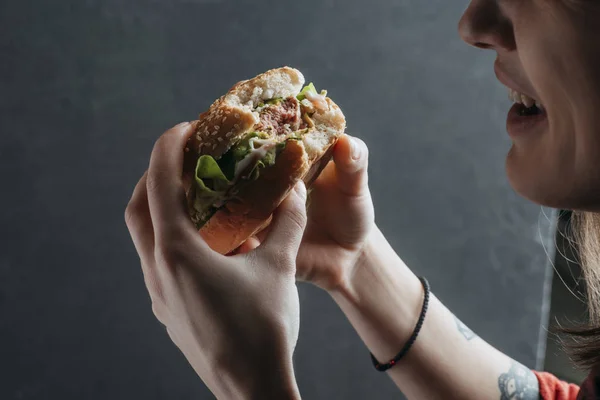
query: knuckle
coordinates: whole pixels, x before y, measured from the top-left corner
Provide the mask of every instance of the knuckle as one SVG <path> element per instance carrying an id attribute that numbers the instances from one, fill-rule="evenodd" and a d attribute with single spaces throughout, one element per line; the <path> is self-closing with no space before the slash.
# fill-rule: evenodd
<path id="1" fill-rule="evenodd" d="M 164 301 L 163 291 L 161 283 L 159 281 L 155 271 L 148 269 L 144 271 L 144 281 L 151 299 L 154 303 L 156 301 L 160 302 Z"/>
<path id="2" fill-rule="evenodd" d="M 167 315 L 167 309 L 166 304 L 162 301 L 156 301 L 153 299 L 151 307 L 153 313 L 156 319 L 164 325 L 166 325 Z"/>
<path id="3" fill-rule="evenodd" d="M 358 141 L 359 145 L 360 146 L 363 153 L 364 157 L 368 159 L 369 155 L 369 149 L 365 142 L 361 139 L 355 139 Z"/>
<path id="4" fill-rule="evenodd" d="M 183 237 L 174 230 L 174 233 L 157 241 L 155 247 L 155 256 L 158 263 L 164 266 L 167 270 L 172 271 L 179 265 L 184 262 L 185 256 L 185 247 Z"/>
<path id="5" fill-rule="evenodd" d="M 304 210 L 304 204 L 300 204 L 301 207 L 296 209 L 290 210 L 288 212 L 287 218 L 291 223 L 294 229 L 294 230 L 298 230 L 302 231 L 306 225 L 307 221 L 307 216 Z"/>
<path id="6" fill-rule="evenodd" d="M 125 221 L 127 226 L 131 228 L 131 227 L 135 225 L 137 219 L 137 215 L 138 213 L 137 208 L 135 204 L 131 202 L 129 202 L 125 209 L 124 216 Z"/>
<path id="7" fill-rule="evenodd" d="M 174 331 L 167 327 L 166 330 L 169 337 L 174 344 L 179 348 L 181 348 L 180 344 L 179 343 L 179 339 L 177 335 Z"/>
<path id="8" fill-rule="evenodd" d="M 168 129 L 162 133 L 154 143 L 153 152 L 160 151 L 165 145 L 166 139 L 167 141 L 169 134 L 178 126 L 175 126 Z"/>
<path id="9" fill-rule="evenodd" d="M 149 194 L 152 194 L 160 192 L 163 184 L 162 179 L 158 176 L 156 172 L 151 172 L 153 173 L 149 173 L 146 184 L 146 187 Z"/>
<path id="10" fill-rule="evenodd" d="M 140 224 L 140 220 L 144 218 L 145 213 L 147 210 L 147 204 L 143 204 L 139 199 L 135 200 L 130 200 L 125 209 L 124 214 L 124 218 L 126 225 L 130 231 Z"/>
<path id="11" fill-rule="evenodd" d="M 151 302 L 152 311 L 156 318 L 162 323 L 166 320 L 167 310 L 167 306 L 166 299 L 164 295 L 163 286 L 161 282 L 157 278 L 156 273 L 148 271 L 144 275 L 144 279 L 146 287 L 148 291 Z"/>
<path id="12" fill-rule="evenodd" d="M 366 169 L 368 164 L 369 156 L 369 149 L 365 142 L 363 140 L 359 139 L 354 139 L 358 142 L 358 146 L 360 150 L 360 154 L 359 163 L 361 167 L 360 169 Z"/>

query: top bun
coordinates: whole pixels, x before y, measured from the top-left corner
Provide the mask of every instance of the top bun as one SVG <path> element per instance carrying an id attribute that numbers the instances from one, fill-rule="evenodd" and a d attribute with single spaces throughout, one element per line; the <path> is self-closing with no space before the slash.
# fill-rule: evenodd
<path id="1" fill-rule="evenodd" d="M 259 122 L 259 116 L 254 110 L 258 104 L 267 100 L 280 97 L 285 98 L 297 95 L 305 83 L 304 77 L 299 70 L 288 67 L 284 67 L 270 70 L 252 79 L 239 82 L 231 88 L 228 92 L 213 103 L 208 110 L 199 116 L 199 121 L 195 133 L 190 140 L 189 146 L 190 150 L 199 155 L 210 155 L 216 158 L 228 151 L 230 147 L 246 134 L 252 131 L 253 127 Z"/>

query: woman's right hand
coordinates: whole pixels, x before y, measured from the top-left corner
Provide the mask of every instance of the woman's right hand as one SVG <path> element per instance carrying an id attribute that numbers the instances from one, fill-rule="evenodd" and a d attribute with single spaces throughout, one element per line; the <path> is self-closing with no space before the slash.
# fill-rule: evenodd
<path id="1" fill-rule="evenodd" d="M 332 291 L 347 285 L 361 257 L 370 234 L 375 232 L 374 209 L 368 185 L 367 167 L 368 163 L 368 148 L 362 140 L 345 135 L 338 140 L 333 152 L 333 159 L 314 183 L 309 198 L 308 221 L 297 259 L 297 271 L 296 276 L 298 280 L 310 282 L 328 291 Z"/>

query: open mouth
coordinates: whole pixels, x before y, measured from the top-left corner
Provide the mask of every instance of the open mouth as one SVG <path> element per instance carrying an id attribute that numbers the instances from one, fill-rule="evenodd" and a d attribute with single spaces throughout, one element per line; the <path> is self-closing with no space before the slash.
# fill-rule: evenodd
<path id="1" fill-rule="evenodd" d="M 516 109 L 520 116 L 526 117 L 527 116 L 531 116 L 543 114 L 545 110 L 543 106 L 536 100 L 526 95 L 509 88 L 509 99 L 513 101 L 517 105 Z"/>
<path id="2" fill-rule="evenodd" d="M 508 114 L 507 125 L 507 130 L 510 136 L 514 138 L 525 135 L 529 135 L 533 132 L 540 132 L 544 131 L 547 123 L 547 115 L 545 107 L 538 101 L 526 95 L 509 88 L 509 97 L 514 103 Z"/>

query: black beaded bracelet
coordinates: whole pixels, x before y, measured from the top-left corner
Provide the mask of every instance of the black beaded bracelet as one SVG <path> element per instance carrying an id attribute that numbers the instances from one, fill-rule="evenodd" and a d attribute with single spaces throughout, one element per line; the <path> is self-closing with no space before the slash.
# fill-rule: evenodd
<path id="1" fill-rule="evenodd" d="M 374 366 L 378 371 L 383 372 L 393 367 L 399 360 L 405 356 L 414 343 L 422 327 L 428 307 L 430 292 L 430 287 L 427 279 L 423 277 L 418 277 L 424 288 L 424 297 L 422 309 L 416 326 L 411 336 L 402 349 L 392 360 L 385 364 L 380 364 L 371 352 L 371 358 Z"/>

